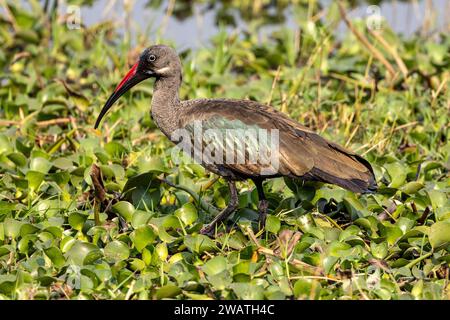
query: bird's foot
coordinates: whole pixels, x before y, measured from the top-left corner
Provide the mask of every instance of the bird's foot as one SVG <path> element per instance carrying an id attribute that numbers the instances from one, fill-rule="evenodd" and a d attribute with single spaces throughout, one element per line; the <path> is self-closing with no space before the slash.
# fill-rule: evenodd
<path id="1" fill-rule="evenodd" d="M 230 183 L 230 189 L 232 193 L 232 197 L 230 202 L 227 207 L 220 212 L 214 219 L 212 222 L 201 229 L 200 232 L 202 234 L 211 236 L 214 235 L 216 228 L 219 224 L 220 223 L 227 219 L 238 207 L 238 203 L 237 192 L 236 192 L 234 183 Z"/>
<path id="2" fill-rule="evenodd" d="M 205 226 L 200 230 L 200 234 L 206 235 L 209 236 L 213 236 L 215 230 L 216 224 L 217 223 L 211 223 Z"/>
<path id="3" fill-rule="evenodd" d="M 269 203 L 266 199 L 259 201 L 258 205 L 259 221 L 259 228 L 260 230 L 264 228 L 265 226 L 267 214 L 268 207 Z"/>

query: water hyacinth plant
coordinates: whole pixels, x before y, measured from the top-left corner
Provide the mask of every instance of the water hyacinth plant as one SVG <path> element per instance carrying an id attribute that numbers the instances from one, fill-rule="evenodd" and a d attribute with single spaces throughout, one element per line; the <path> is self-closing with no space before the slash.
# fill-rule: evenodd
<path id="1" fill-rule="evenodd" d="M 384 18 L 368 23 L 365 2 L 276 1 L 145 1 L 142 10 L 158 18 L 150 22 L 133 19 L 140 2 L 88 1 L 0 1 L 0 240 L 0 299 L 440 299 L 449 299 L 450 223 L 449 179 L 450 45 L 448 22 L 435 26 L 429 17 L 441 9 L 420 5 L 424 18 L 420 28 L 407 36 L 395 31 Z M 359 195 L 333 185 L 280 178 L 269 180 L 263 186 L 270 204 L 265 229 L 258 230 L 258 192 L 250 181 L 238 182 L 239 208 L 211 238 L 199 232 L 230 201 L 226 182 L 194 162 L 173 162 L 170 141 L 157 129 L 149 113 L 152 85 L 143 83 L 121 98 L 103 122 L 101 131 L 94 130 L 94 120 L 126 70 L 134 64 L 143 49 L 157 43 L 169 44 L 179 52 L 184 67 L 180 98 L 244 98 L 267 103 L 325 137 L 365 157 L 372 164 L 379 188 L 375 194 Z M 183 23 L 199 23 L 198 12 L 211 16 L 213 34 L 204 39 L 171 38 L 166 35 Z M 89 11 L 103 17 L 88 24 L 82 16 Z M 108 7 L 120 6 L 120 20 Z M 359 6 L 364 14 L 355 16 L 352 4 Z"/>

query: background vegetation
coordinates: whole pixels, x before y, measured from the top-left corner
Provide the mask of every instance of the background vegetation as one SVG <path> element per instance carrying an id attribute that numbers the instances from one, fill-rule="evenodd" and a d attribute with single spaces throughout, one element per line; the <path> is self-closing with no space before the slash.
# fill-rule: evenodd
<path id="1" fill-rule="evenodd" d="M 448 299 L 450 250 L 449 101 L 450 32 L 422 30 L 407 38 L 393 32 L 385 23 L 380 30 L 367 30 L 365 20 L 347 18 L 348 3 L 322 5 L 315 1 L 277 2 L 226 2 L 204 1 L 205 6 L 218 7 L 217 22 L 222 26 L 208 46 L 180 51 L 185 69 L 181 98 L 216 97 L 247 98 L 269 103 L 334 141 L 362 154 L 373 164 L 380 188 L 377 194 L 359 196 L 334 186 L 275 179 L 264 184 L 270 200 L 270 213 L 265 230 L 257 234 L 256 191 L 250 182 L 239 183 L 240 208 L 213 239 L 197 233 L 229 199 L 225 183 L 196 164 L 173 165 L 170 158 L 171 144 L 155 126 L 148 115 L 153 86 L 149 81 L 136 87 L 115 106 L 99 132 L 92 129 L 97 114 L 118 81 L 145 46 L 165 41 L 158 28 L 130 36 L 130 31 L 107 21 L 69 31 L 66 19 L 50 1 L 28 1 L 26 6 L 18 2 L 1 0 L 0 25 L 0 294 L 3 299 L 370 299 Z M 255 31 L 278 10 L 292 10 L 297 28 L 289 28 L 282 24 L 262 40 Z M 239 12 L 251 22 L 248 30 L 225 32 Z M 192 2 L 176 1 L 167 14 L 182 15 Z M 344 35 L 333 32 L 342 22 L 347 25 Z"/>

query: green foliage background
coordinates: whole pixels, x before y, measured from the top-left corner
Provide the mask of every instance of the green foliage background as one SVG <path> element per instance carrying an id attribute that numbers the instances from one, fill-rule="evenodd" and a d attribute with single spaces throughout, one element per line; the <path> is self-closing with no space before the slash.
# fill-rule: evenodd
<path id="1" fill-rule="evenodd" d="M 380 189 L 377 194 L 360 196 L 331 185 L 309 184 L 281 179 L 270 180 L 264 185 L 270 200 L 270 213 L 265 230 L 257 233 L 256 191 L 250 182 L 239 183 L 240 208 L 213 239 L 197 233 L 229 199 L 225 183 L 196 164 L 173 165 L 170 158 L 171 144 L 155 127 L 148 114 L 152 92 L 150 81 L 137 86 L 113 108 L 99 133 L 91 128 L 108 95 L 144 46 L 166 40 L 142 32 L 136 35 L 137 44 L 132 45 L 127 30 L 120 36 L 114 23 L 106 22 L 69 31 L 62 17 L 57 17 L 35 0 L 28 9 L 12 1 L 0 1 L 4 10 L 0 18 L 0 295 L 4 299 L 349 299 L 449 299 L 450 226 L 449 179 L 449 97 L 450 33 L 417 34 L 405 39 L 384 26 L 381 36 L 390 46 L 391 52 L 365 28 L 364 20 L 352 20 L 354 29 L 362 33 L 393 67 L 397 75 L 390 76 L 381 62 L 349 31 L 337 38 L 333 32 L 341 18 L 336 2 L 326 9 L 311 1 L 298 1 L 292 6 L 299 27 L 295 30 L 280 26 L 269 36 L 260 41 L 254 30 L 270 17 L 262 15 L 251 23 L 249 32 L 228 33 L 222 28 L 207 47 L 180 52 L 184 66 L 183 98 L 215 97 L 246 98 L 267 102 L 330 139 L 364 155 L 374 166 Z M 90 173 L 94 164 L 99 166 L 107 194 L 103 201 L 95 200 Z M 257 14 L 259 9 L 246 2 L 229 2 L 230 8 Z M 398 58 L 403 62 L 408 72 L 402 75 Z M 160 180 L 164 177 L 171 182 L 171 186 Z M 324 8 L 323 19 L 316 16 Z"/>

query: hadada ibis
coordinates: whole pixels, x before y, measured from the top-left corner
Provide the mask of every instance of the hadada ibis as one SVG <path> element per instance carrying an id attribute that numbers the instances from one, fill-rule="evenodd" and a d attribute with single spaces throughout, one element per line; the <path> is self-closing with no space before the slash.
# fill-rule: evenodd
<path id="1" fill-rule="evenodd" d="M 182 65 L 176 52 L 170 47 L 163 45 L 154 45 L 144 50 L 139 59 L 119 84 L 102 109 L 95 124 L 96 129 L 99 125 L 101 120 L 117 99 L 135 85 L 148 78 L 155 78 L 151 109 L 152 118 L 160 130 L 174 143 L 180 143 L 180 135 L 175 134 L 179 129 L 191 134 L 190 140 L 201 139 L 200 147 L 210 142 L 215 143 L 215 151 L 210 154 L 224 155 L 229 144 L 214 141 L 214 135 L 195 137 L 195 124 L 201 123 L 203 130 L 213 129 L 220 132 L 235 130 L 277 130 L 277 161 L 275 169 L 263 171 L 258 162 L 250 161 L 253 155 L 251 150 L 258 150 L 250 148 L 244 152 L 244 161 L 217 161 L 213 162 L 200 159 L 200 163 L 207 169 L 223 177 L 228 182 L 231 198 L 227 207 L 215 217 L 213 221 L 200 231 L 204 234 L 210 234 L 215 231 L 215 227 L 238 208 L 238 193 L 235 182 L 240 180 L 251 179 L 255 183 L 259 198 L 258 208 L 261 226 L 264 225 L 268 207 L 262 183 L 265 179 L 284 176 L 302 179 L 306 181 L 317 181 L 334 184 L 357 193 L 365 193 L 377 191 L 377 186 L 372 167 L 364 158 L 334 143 L 327 140 L 270 106 L 250 100 L 216 99 L 200 99 L 179 101 L 179 89 L 182 82 Z M 241 146 L 249 141 L 246 134 L 233 136 Z"/>

